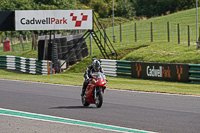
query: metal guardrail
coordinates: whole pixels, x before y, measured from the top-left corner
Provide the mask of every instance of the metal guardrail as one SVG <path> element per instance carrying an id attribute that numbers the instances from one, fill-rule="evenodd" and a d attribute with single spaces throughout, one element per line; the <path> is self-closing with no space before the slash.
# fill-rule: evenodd
<path id="1" fill-rule="evenodd" d="M 117 75 L 121 76 L 119 75 L 124 76 L 131 76 L 132 75 L 131 66 L 131 61 L 121 61 L 117 60 Z"/>
<path id="2" fill-rule="evenodd" d="M 132 77 L 131 61 L 123 61 L 117 60 L 101 59 L 96 59 L 99 60 L 101 63 L 101 65 L 104 70 L 105 75 L 112 76 L 128 76 Z M 189 69 L 187 70 L 189 75 L 189 83 L 200 84 L 200 64 L 187 64 L 189 65 Z"/>
<path id="3" fill-rule="evenodd" d="M 11 56 L 7 55 L 8 56 L 0 55 L 0 69 L 5 69 L 19 71 L 25 73 L 35 74 L 42 75 L 47 75 L 52 74 L 52 62 L 47 60 L 39 60 L 31 58 L 27 58 L 15 56 Z"/>
<path id="4" fill-rule="evenodd" d="M 190 83 L 195 83 L 200 84 L 200 64 L 189 64 L 189 79 Z"/>
<path id="5" fill-rule="evenodd" d="M 101 63 L 101 65 L 104 70 L 105 75 L 112 76 L 131 76 L 131 61 L 122 61 L 118 60 L 102 59 L 98 59 Z"/>

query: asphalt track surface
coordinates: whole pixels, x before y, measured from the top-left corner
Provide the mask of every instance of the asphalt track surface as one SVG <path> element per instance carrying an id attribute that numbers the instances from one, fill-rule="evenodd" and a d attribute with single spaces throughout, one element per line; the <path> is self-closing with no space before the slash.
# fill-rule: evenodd
<path id="1" fill-rule="evenodd" d="M 200 96 L 175 95 L 156 93 L 151 93 L 128 91 L 124 91 L 108 89 L 105 92 L 104 98 L 104 102 L 101 108 L 97 109 L 94 104 L 87 107 L 83 107 L 80 98 L 81 86 L 70 86 L 58 85 L 39 83 L 18 81 L 8 80 L 0 80 L 0 108 L 3 108 L 28 112 L 48 115 L 61 117 L 68 118 L 85 121 L 112 125 L 143 130 L 156 132 L 167 133 L 195 133 L 200 132 Z M 0 117 L 5 118 L 1 116 L 1 114 Z"/>

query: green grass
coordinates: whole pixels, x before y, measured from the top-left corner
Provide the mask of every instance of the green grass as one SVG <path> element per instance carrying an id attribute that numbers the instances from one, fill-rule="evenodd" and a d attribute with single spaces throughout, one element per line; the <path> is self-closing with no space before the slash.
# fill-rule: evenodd
<path id="1" fill-rule="evenodd" d="M 85 71 L 88 66 L 89 65 L 90 65 L 92 61 L 92 57 L 90 57 L 92 56 L 88 57 L 84 59 L 82 59 L 82 61 L 74 65 L 65 72 L 66 74 L 75 73 L 81 73 L 85 72 Z"/>
<path id="2" fill-rule="evenodd" d="M 119 89 L 130 90 L 140 91 L 153 92 L 169 93 L 176 94 L 185 94 L 196 95 L 200 95 L 200 85 L 192 84 L 180 83 L 168 82 L 160 81 L 148 80 L 134 79 L 126 77 L 127 78 L 121 77 L 111 77 L 107 76 L 109 83 L 107 84 L 107 88 Z M 83 82 L 83 73 L 66 73 L 51 75 L 34 75 L 18 73 L 13 73 L 12 71 L 0 69 L 0 79 L 6 79 L 21 80 L 28 81 L 41 82 L 58 84 L 73 85 L 77 85 L 81 86 Z"/>
<path id="3" fill-rule="evenodd" d="M 0 55 L 11 55 L 24 57 L 29 58 L 38 58 L 38 51 L 36 50 L 32 50 L 32 43 L 30 42 L 28 43 L 24 43 L 24 50 L 23 52 L 22 44 L 18 43 L 18 44 L 13 45 L 14 49 L 14 51 L 12 51 L 12 46 L 10 44 L 11 50 L 11 51 L 9 51 L 3 52 L 3 48 L 1 45 L 0 50 Z"/>
<path id="4" fill-rule="evenodd" d="M 187 47 L 183 45 L 179 44 L 169 43 L 168 42 L 166 47 L 166 43 L 162 42 L 153 42 L 155 43 L 151 43 L 148 47 L 143 47 L 139 49 L 133 51 L 128 54 L 124 57 L 123 56 L 122 60 L 129 60 L 138 61 L 151 62 L 172 63 L 185 63 L 196 64 L 200 63 L 200 50 L 196 50 L 196 48 L 195 46 Z"/>

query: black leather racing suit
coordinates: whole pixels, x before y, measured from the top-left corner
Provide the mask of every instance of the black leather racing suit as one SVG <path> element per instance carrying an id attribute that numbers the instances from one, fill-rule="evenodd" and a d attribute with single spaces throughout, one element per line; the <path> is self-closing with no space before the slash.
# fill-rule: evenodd
<path id="1" fill-rule="evenodd" d="M 92 78 L 91 74 L 95 72 L 99 72 L 103 73 L 104 76 L 104 72 L 102 67 L 100 67 L 99 71 L 95 71 L 93 67 L 93 65 L 89 65 L 86 70 L 84 76 L 84 83 L 83 84 L 81 96 L 83 96 L 85 93 L 85 91 L 89 82 L 89 78 Z"/>

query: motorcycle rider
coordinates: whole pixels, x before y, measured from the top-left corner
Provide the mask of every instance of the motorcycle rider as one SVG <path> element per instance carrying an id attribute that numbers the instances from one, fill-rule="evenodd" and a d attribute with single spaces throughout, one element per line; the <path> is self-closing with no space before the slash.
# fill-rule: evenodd
<path id="1" fill-rule="evenodd" d="M 89 82 L 89 79 L 92 78 L 91 74 L 95 72 L 99 72 L 103 73 L 104 77 L 105 75 L 103 69 L 101 66 L 99 61 L 98 60 L 94 60 L 92 64 L 93 65 L 89 65 L 86 70 L 84 76 L 84 83 L 83 84 L 81 96 L 84 96 L 87 86 Z"/>

